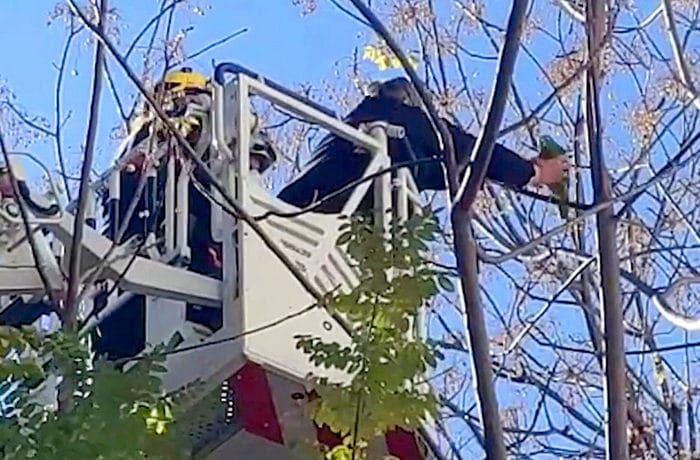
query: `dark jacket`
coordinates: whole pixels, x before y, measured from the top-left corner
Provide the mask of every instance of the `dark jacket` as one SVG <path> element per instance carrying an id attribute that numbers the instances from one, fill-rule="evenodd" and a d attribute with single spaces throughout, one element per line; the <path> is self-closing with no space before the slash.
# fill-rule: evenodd
<path id="1" fill-rule="evenodd" d="M 346 123 L 356 127 L 361 123 L 380 120 L 405 127 L 406 140 L 389 139 L 389 152 L 392 163 L 434 158 L 432 162 L 422 162 L 412 169 L 419 190 L 445 190 L 445 183 L 438 142 L 427 115 L 419 108 L 384 99 L 367 97 L 345 119 Z M 352 143 L 330 134 L 323 140 L 306 169 L 298 178 L 284 188 L 278 195 L 280 199 L 301 208 L 308 206 L 360 178 L 370 161 L 369 154 L 355 152 Z M 525 186 L 534 174 L 533 164 L 502 145 L 496 144 L 487 172 L 487 178 L 517 189 Z M 477 138 L 445 120 L 452 135 L 458 163 L 463 164 L 467 163 Z M 352 191 L 348 191 L 326 202 L 315 210 L 330 213 L 339 212 Z M 372 194 L 368 192 L 368 201 Z M 365 206 L 369 204 L 365 199 Z"/>

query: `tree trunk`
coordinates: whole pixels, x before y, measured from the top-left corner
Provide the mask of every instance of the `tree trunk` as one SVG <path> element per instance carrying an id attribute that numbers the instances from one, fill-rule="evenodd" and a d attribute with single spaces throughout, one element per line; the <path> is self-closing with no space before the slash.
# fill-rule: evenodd
<path id="1" fill-rule="evenodd" d="M 471 357 L 478 403 L 484 430 L 486 455 L 488 460 L 506 460 L 506 452 L 503 431 L 495 389 L 490 350 L 490 342 L 482 303 L 478 276 L 477 253 L 476 243 L 473 239 L 469 211 L 458 205 L 453 210 L 451 221 L 454 234 L 454 243 L 458 269 L 460 274 L 463 300 L 465 307 L 464 317 L 468 334 L 468 345 Z"/>
<path id="2" fill-rule="evenodd" d="M 616 223 L 613 207 L 608 207 L 597 214 L 597 223 L 600 273 L 601 279 L 601 302 L 604 327 L 605 355 L 604 367 L 607 422 L 606 430 L 607 446 L 607 458 L 611 460 L 628 460 L 626 370 L 624 348 L 624 330 L 620 288 L 620 263 L 616 239 Z M 594 195 L 597 204 L 612 199 L 612 187 L 603 156 L 598 88 L 600 71 L 600 52 L 596 52 L 602 44 L 602 32 L 605 26 L 605 4 L 603 0 L 588 0 L 586 9 L 588 53 L 591 59 L 597 60 L 587 73 L 585 86 L 586 104 L 586 131 L 591 164 Z"/>

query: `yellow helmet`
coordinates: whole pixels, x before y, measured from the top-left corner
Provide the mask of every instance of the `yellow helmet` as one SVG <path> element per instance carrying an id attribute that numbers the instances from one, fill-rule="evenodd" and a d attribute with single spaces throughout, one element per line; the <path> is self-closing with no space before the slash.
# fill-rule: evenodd
<path id="1" fill-rule="evenodd" d="M 157 93 L 162 90 L 169 92 L 178 92 L 182 91 L 186 92 L 195 91 L 209 91 L 209 81 L 207 77 L 201 74 L 193 72 L 191 68 L 183 67 L 180 70 L 168 73 L 165 77 L 163 81 L 157 84 L 155 89 Z"/>

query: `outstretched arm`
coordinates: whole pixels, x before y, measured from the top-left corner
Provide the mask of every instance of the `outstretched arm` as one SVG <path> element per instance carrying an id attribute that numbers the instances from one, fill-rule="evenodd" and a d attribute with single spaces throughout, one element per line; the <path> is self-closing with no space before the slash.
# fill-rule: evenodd
<path id="1" fill-rule="evenodd" d="M 522 188 L 529 184 L 544 185 L 550 185 L 559 183 L 569 167 L 566 156 L 547 159 L 536 158 L 532 160 L 528 160 L 502 145 L 497 143 L 494 148 L 487 170 L 487 178 L 517 189 Z M 448 128 L 452 134 L 455 145 L 457 161 L 462 172 L 469 161 L 476 142 L 476 137 L 447 122 Z"/>
<path id="2" fill-rule="evenodd" d="M 406 134 L 413 149 L 418 157 L 432 156 L 440 153 L 437 136 L 427 115 L 423 110 L 417 107 L 400 104 L 391 105 L 385 101 L 367 99 L 364 104 L 373 115 L 380 119 L 376 114 L 382 111 L 386 111 L 390 122 L 403 126 L 406 130 Z M 496 144 L 487 171 L 487 178 L 517 189 L 522 188 L 536 178 L 536 167 L 535 163 L 526 159 L 500 144 Z M 452 136 L 455 148 L 456 160 L 462 172 L 468 163 L 476 142 L 476 137 L 443 118 Z M 420 189 L 444 189 L 444 180 L 442 169 L 436 165 L 425 165 L 419 168 L 419 173 L 416 179 Z M 394 161 L 406 161 L 412 158 L 402 153 L 395 155 Z"/>
<path id="3" fill-rule="evenodd" d="M 487 170 L 487 179 L 494 181 L 499 182 L 514 188 L 522 188 L 532 181 L 536 174 L 535 165 L 532 161 L 526 159 L 502 145 L 497 143 L 494 148 Z M 448 122 L 448 127 L 453 137 L 455 148 L 455 152 L 460 171 L 463 171 L 469 162 L 476 142 L 476 137 L 455 126 Z"/>
<path id="4" fill-rule="evenodd" d="M 419 107 L 407 105 L 395 100 L 369 97 L 363 100 L 347 117 L 347 121 L 355 125 L 365 121 L 382 120 L 405 127 L 407 139 L 413 153 L 408 152 L 404 146 L 395 144 L 392 153 L 393 161 L 412 161 L 414 155 L 419 158 L 431 157 L 439 155 L 438 139 L 427 114 Z M 529 160 L 500 144 L 496 144 L 487 169 L 487 179 L 498 182 L 515 189 L 520 189 L 531 183 L 538 184 L 551 184 L 559 182 L 567 166 L 562 159 L 540 160 Z M 453 137 L 459 169 L 463 171 L 468 163 L 476 142 L 476 137 L 443 118 Z M 438 164 L 423 164 L 414 171 L 419 189 L 443 190 L 445 186 L 442 169 Z"/>
<path id="5" fill-rule="evenodd" d="M 496 143 L 487 170 L 487 179 L 501 183 L 512 188 L 520 189 L 531 183 L 538 184 L 547 184 L 559 182 L 566 166 L 561 159 L 543 160 L 529 160 L 500 144 Z M 436 155 L 440 151 L 436 134 L 426 113 L 418 107 L 388 103 L 384 101 L 368 99 L 364 102 L 367 112 L 380 119 L 387 115 L 389 121 L 405 127 L 408 140 L 419 157 Z M 460 171 L 464 171 L 476 143 L 476 137 L 443 118 L 453 138 L 456 157 Z M 421 166 L 419 175 L 416 179 L 420 189 L 444 189 L 444 181 L 442 169 L 434 165 Z M 406 155 L 398 154 L 393 161 L 406 161 L 411 159 Z M 379 115 L 384 110 L 386 114 Z"/>

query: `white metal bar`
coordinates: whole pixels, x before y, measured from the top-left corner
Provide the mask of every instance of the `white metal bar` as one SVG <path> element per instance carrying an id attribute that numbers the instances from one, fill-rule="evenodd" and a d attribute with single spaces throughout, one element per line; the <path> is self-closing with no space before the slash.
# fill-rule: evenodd
<path id="1" fill-rule="evenodd" d="M 119 211 L 120 207 L 121 193 L 121 178 L 119 169 L 112 169 L 107 177 L 108 181 L 107 207 L 108 219 L 110 229 L 109 234 L 118 244 L 118 241 L 116 241 L 119 229 L 122 224 Z"/>
<path id="2" fill-rule="evenodd" d="M 405 176 L 406 186 L 410 193 L 414 194 L 417 196 L 421 195 L 420 194 L 419 190 L 415 182 L 415 180 L 412 174 L 407 168 L 402 168 L 406 172 Z"/>
<path id="3" fill-rule="evenodd" d="M 249 200 L 247 182 L 249 170 L 250 134 L 251 125 L 250 116 L 250 106 L 248 82 L 246 78 L 237 79 L 234 87 L 226 86 L 235 90 L 235 98 L 227 102 L 233 105 L 233 117 L 235 124 L 235 153 L 231 152 L 224 136 L 223 125 L 219 135 L 225 143 L 225 152 L 233 153 L 232 158 L 224 163 L 223 173 L 226 192 L 237 199 L 245 209 L 249 207 Z M 222 247 L 223 271 L 222 275 L 223 321 L 225 329 L 233 330 L 241 325 L 243 312 L 241 306 L 246 293 L 241 289 L 244 273 L 239 269 L 243 259 L 243 240 L 242 236 L 246 230 L 242 221 L 227 213 L 221 216 L 223 230 Z M 225 111 L 225 102 L 226 92 L 222 90 L 219 111 L 223 118 Z"/>
<path id="4" fill-rule="evenodd" d="M 229 145 L 230 140 L 226 139 L 226 128 L 224 122 L 226 117 L 227 90 L 231 85 L 224 86 L 216 84 L 213 87 L 213 99 L 211 109 L 212 137 L 211 162 L 215 165 L 214 172 L 218 174 L 227 193 L 233 194 L 235 189 L 231 186 L 236 182 L 230 176 L 231 164 L 235 156 Z M 234 228 L 226 226 L 232 223 L 225 216 L 223 210 L 220 206 L 211 206 L 211 224 L 213 240 L 223 244 L 224 261 L 231 258 L 226 256 L 226 233 L 223 228 Z M 213 196 L 220 202 L 224 201 L 217 190 L 212 190 Z"/>
<path id="5" fill-rule="evenodd" d="M 240 199 L 239 192 L 237 186 L 241 181 L 237 181 L 236 169 L 240 167 L 241 157 L 232 151 L 231 146 L 233 139 L 227 139 L 227 125 L 236 124 L 234 134 L 241 131 L 241 117 L 238 112 L 240 95 L 248 91 L 242 92 L 240 86 L 214 84 L 211 118 L 212 122 L 212 138 L 211 161 L 216 166 L 215 171 L 218 175 L 226 193 L 236 199 Z M 235 234 L 241 231 L 240 225 L 233 216 L 223 212 L 220 206 L 212 206 L 211 218 L 212 234 L 215 241 L 221 242 L 223 267 L 221 287 L 222 291 L 223 325 L 222 331 L 230 331 L 240 323 L 241 311 L 234 304 L 238 295 L 239 279 L 238 263 L 239 257 Z M 232 105 L 233 113 L 227 118 L 227 110 Z M 218 192 L 214 190 L 214 197 L 223 200 Z M 229 93 L 232 89 L 235 93 L 235 98 Z"/>
<path id="6" fill-rule="evenodd" d="M 41 231 L 37 231 L 34 235 L 34 243 L 36 247 L 36 251 L 38 258 L 36 262 L 41 268 L 46 276 L 49 285 L 52 290 L 61 291 L 64 286 L 64 282 L 63 273 L 57 260 L 54 255 L 53 250 L 46 236 Z M 26 241 L 25 244 L 30 245 Z"/>
<path id="7" fill-rule="evenodd" d="M 224 236 L 224 213 L 222 207 L 212 203 L 210 207 L 210 226 L 212 234 L 212 240 L 215 242 L 222 243 Z M 224 202 L 223 198 L 217 189 L 211 190 L 212 195 L 216 201 L 220 203 Z"/>
<path id="8" fill-rule="evenodd" d="M 115 169 L 110 172 L 108 176 L 108 195 L 110 199 L 117 199 L 117 200 L 121 198 L 120 193 L 120 170 Z"/>
<path id="9" fill-rule="evenodd" d="M 212 127 L 213 131 L 212 142 L 215 151 L 221 153 L 222 151 L 225 155 L 216 159 L 225 163 L 234 158 L 234 154 L 229 146 L 229 142 L 226 138 L 226 130 L 224 122 L 225 118 L 226 90 L 229 86 L 214 85 L 212 111 Z"/>
<path id="10" fill-rule="evenodd" d="M 387 173 L 381 175 L 374 180 L 375 208 L 376 221 L 387 237 L 390 232 L 392 205 L 391 182 L 391 173 Z M 388 168 L 390 165 L 390 160 L 388 154 L 388 144 L 387 127 L 383 125 L 375 125 L 370 128 L 370 133 L 379 146 L 376 152 L 376 157 L 380 162 L 379 168 Z"/>
<path id="11" fill-rule="evenodd" d="M 85 286 L 82 296 L 82 303 L 85 304 L 90 303 L 89 308 L 84 308 L 79 311 L 78 318 L 82 321 L 85 317 L 91 313 L 95 306 L 94 299 L 103 289 L 105 286 L 101 282 L 100 285 L 96 284 L 93 284 L 89 286 Z"/>
<path id="12" fill-rule="evenodd" d="M 388 167 L 390 162 L 387 151 L 387 130 L 389 125 L 384 122 L 375 122 L 362 125 L 362 129 L 369 131 L 371 137 L 376 145 L 373 147 L 367 147 L 371 156 L 371 161 L 363 173 L 363 177 L 373 174 L 384 168 Z M 383 175 L 376 180 L 372 181 L 364 181 L 357 185 L 351 193 L 341 211 L 340 215 L 352 215 L 356 210 L 362 200 L 365 196 L 370 186 L 374 186 L 373 191 L 375 194 L 375 209 L 377 206 L 377 200 L 381 200 L 384 204 L 379 207 L 386 205 L 390 210 L 390 177 Z M 386 186 L 389 187 L 389 194 L 388 198 L 383 198 L 384 191 L 378 191 L 377 186 L 384 183 L 384 178 L 387 178 Z"/>
<path id="13" fill-rule="evenodd" d="M 52 235 L 52 239 L 50 243 L 53 255 L 55 256 L 58 264 L 60 265 L 62 260 L 65 256 L 65 248 L 63 244 L 59 239 Z"/>
<path id="14" fill-rule="evenodd" d="M 398 203 L 396 203 L 397 210 L 397 214 L 402 223 L 410 217 L 410 210 L 417 214 L 422 214 L 423 201 L 419 193 L 411 172 L 406 168 L 402 168 L 397 171 L 397 177 L 395 183 L 398 193 Z"/>
<path id="15" fill-rule="evenodd" d="M 177 182 L 177 211 L 175 216 L 176 224 L 176 250 L 179 255 L 186 257 L 190 255 L 190 250 L 188 238 L 189 204 L 189 191 L 190 177 L 186 169 L 190 166 L 187 164 L 183 164 Z"/>
<path id="16" fill-rule="evenodd" d="M 119 284 L 123 289 L 139 294 L 185 301 L 202 305 L 217 307 L 221 305 L 221 284 L 218 280 L 182 269 L 140 257 L 137 257 Z M 109 278 L 116 279 L 115 275 Z"/>
<path id="17" fill-rule="evenodd" d="M 371 186 L 376 185 L 376 182 L 370 181 L 364 181 L 355 187 L 342 209 L 339 215 L 352 215 L 355 211 Z M 385 162 L 380 156 L 374 156 L 370 162 L 364 173 L 364 176 L 375 173 L 382 169 Z"/>
<path id="18" fill-rule="evenodd" d="M 409 203 L 414 205 L 414 211 L 418 212 L 422 212 L 421 209 L 422 204 L 423 204 L 422 200 L 420 196 L 409 189 L 407 193 L 407 197 L 409 201 Z"/>
<path id="19" fill-rule="evenodd" d="M 11 295 L 22 295 L 29 294 L 33 295 L 43 293 L 45 289 L 37 270 L 33 268 L 0 268 L 0 296 Z"/>
<path id="20" fill-rule="evenodd" d="M 322 126 L 338 136 L 364 148 L 376 151 L 381 147 L 374 138 L 351 126 L 339 119 L 328 115 L 318 110 L 308 106 L 299 101 L 260 82 L 245 75 L 239 75 L 238 78 L 246 81 L 251 90 L 256 94 L 262 96 L 286 110 L 311 122 Z"/>
<path id="21" fill-rule="evenodd" d="M 237 124 L 236 155 L 234 163 L 236 166 L 236 176 L 240 178 L 237 185 L 237 191 L 236 198 L 239 200 L 245 200 L 246 195 L 245 184 L 245 179 L 249 171 L 250 136 L 251 132 L 251 128 L 249 88 L 250 79 L 242 74 L 237 81 L 236 94 L 236 120 Z"/>
<path id="22" fill-rule="evenodd" d="M 409 213 L 408 199 L 408 189 L 406 175 L 407 177 L 408 171 L 404 168 L 402 168 L 397 171 L 397 179 L 395 183 L 397 190 L 397 201 L 396 206 L 398 219 L 399 223 L 407 222 Z"/>
<path id="23" fill-rule="evenodd" d="M 172 252 L 175 248 L 176 244 L 175 237 L 176 233 L 175 229 L 176 223 L 175 213 L 176 201 L 176 180 L 175 175 L 176 171 L 175 164 L 175 156 L 169 156 L 167 160 L 167 174 L 165 188 L 165 216 L 164 220 L 165 228 L 165 247 L 166 253 Z"/>
<path id="24" fill-rule="evenodd" d="M 86 212 L 85 217 L 86 221 L 91 220 L 96 223 L 95 221 L 96 213 L 96 206 L 95 208 L 96 203 L 95 190 L 91 187 L 88 186 L 86 196 Z"/>
<path id="25" fill-rule="evenodd" d="M 147 224 L 146 228 L 147 236 L 153 233 L 157 227 L 156 220 L 157 216 L 153 215 L 155 212 L 157 198 L 157 170 L 155 165 L 146 161 L 146 169 L 145 173 L 146 179 L 146 183 L 145 206 L 146 210 L 145 215 Z"/>
<path id="26" fill-rule="evenodd" d="M 120 287 L 137 294 L 163 297 L 176 300 L 181 300 L 208 306 L 219 306 L 221 302 L 221 282 L 212 278 L 139 256 L 134 258 L 129 248 L 121 247 L 114 251 L 103 272 L 106 278 L 120 281 Z M 113 242 L 90 227 L 85 227 L 81 255 L 84 261 L 83 266 L 87 271 L 97 266 L 106 256 Z M 50 230 L 67 245 L 71 245 L 74 216 L 66 214 L 58 225 L 50 225 Z"/>
<path id="27" fill-rule="evenodd" d="M 100 311 L 91 316 L 86 323 L 80 330 L 80 335 L 83 335 L 93 329 L 97 326 L 114 312 L 121 307 L 136 294 L 129 292 L 125 292 L 118 296 L 112 296 L 108 301 L 107 305 Z"/>

